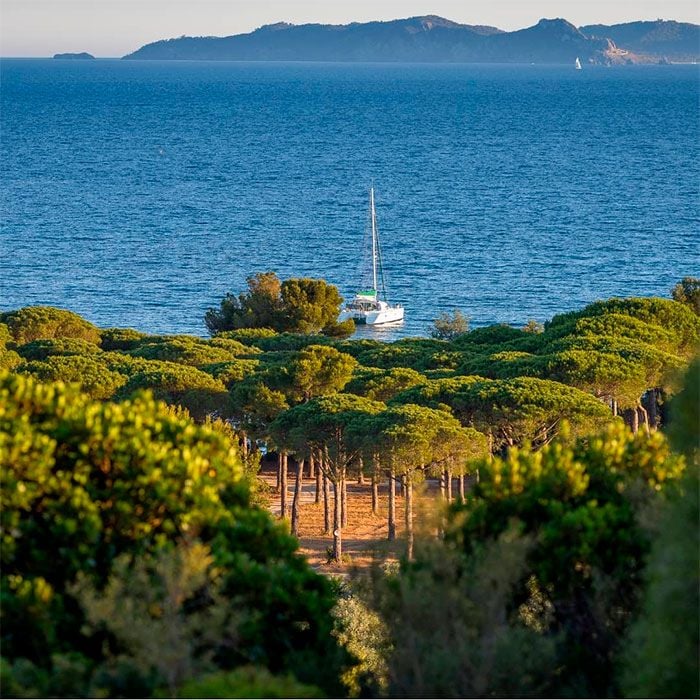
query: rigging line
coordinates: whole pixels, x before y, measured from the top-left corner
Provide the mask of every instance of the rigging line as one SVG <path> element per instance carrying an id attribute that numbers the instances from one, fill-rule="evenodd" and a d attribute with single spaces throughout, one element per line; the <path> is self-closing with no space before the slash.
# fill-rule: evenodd
<path id="1" fill-rule="evenodd" d="M 376 223 L 376 215 L 375 218 L 375 227 L 376 235 L 377 253 L 379 264 L 380 275 L 383 298 L 385 299 L 383 300 L 388 302 L 387 289 L 386 287 L 384 270 L 379 233 L 378 226 Z"/>

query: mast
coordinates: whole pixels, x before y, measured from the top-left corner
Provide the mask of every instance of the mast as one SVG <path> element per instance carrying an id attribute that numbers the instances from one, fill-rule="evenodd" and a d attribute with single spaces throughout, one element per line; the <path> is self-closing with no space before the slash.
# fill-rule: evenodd
<path id="1" fill-rule="evenodd" d="M 378 298 L 377 278 L 377 244 L 376 221 L 374 199 L 374 190 L 371 186 L 370 193 L 370 207 L 372 236 L 372 255 L 373 277 L 373 289 L 377 298 Z"/>

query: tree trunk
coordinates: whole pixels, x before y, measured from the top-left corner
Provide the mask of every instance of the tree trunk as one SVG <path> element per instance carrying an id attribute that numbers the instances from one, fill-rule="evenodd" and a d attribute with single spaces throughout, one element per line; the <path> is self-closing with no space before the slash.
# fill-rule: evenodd
<path id="1" fill-rule="evenodd" d="M 648 419 L 648 424 L 651 430 L 656 430 L 658 427 L 658 397 L 656 388 L 647 391 L 642 400 L 642 406 L 647 409 Z"/>
<path id="2" fill-rule="evenodd" d="M 441 470 L 439 478 L 440 498 L 443 503 L 446 499 L 446 491 L 445 470 Z"/>
<path id="3" fill-rule="evenodd" d="M 347 511 L 348 511 L 347 498 L 347 479 L 344 473 L 341 482 L 341 523 L 342 527 L 346 527 L 348 520 L 347 521 L 348 516 Z"/>
<path id="4" fill-rule="evenodd" d="M 319 464 L 316 469 L 315 478 L 315 504 L 319 504 L 321 499 L 322 481 L 322 471 Z"/>
<path id="5" fill-rule="evenodd" d="M 281 487 L 282 463 L 282 454 L 280 451 L 278 454 L 277 471 L 277 475 L 275 491 L 279 494 Z"/>
<path id="6" fill-rule="evenodd" d="M 323 496 L 324 518 L 324 534 L 328 534 L 331 532 L 330 513 L 330 481 L 324 472 L 322 480 L 323 484 Z"/>
<path id="7" fill-rule="evenodd" d="M 406 486 L 405 513 L 405 520 L 407 544 L 407 558 L 412 561 L 413 555 L 414 534 L 413 531 L 413 487 L 411 479 L 406 479 Z"/>
<path id="8" fill-rule="evenodd" d="M 241 451 L 242 457 L 244 462 L 246 462 L 248 457 L 248 449 L 247 436 L 245 432 L 241 431 L 240 435 L 241 443 Z"/>
<path id="9" fill-rule="evenodd" d="M 371 478 L 371 484 L 372 506 L 372 512 L 374 516 L 378 515 L 379 505 L 379 500 L 378 481 L 377 476 L 373 474 Z"/>
<path id="10" fill-rule="evenodd" d="M 338 480 L 333 481 L 334 491 L 334 502 L 333 525 L 333 558 L 335 562 L 340 563 L 342 555 L 342 526 L 341 517 L 342 495 L 342 485 Z"/>
<path id="11" fill-rule="evenodd" d="M 363 459 L 360 457 L 358 460 L 358 485 L 365 485 L 364 468 Z"/>
<path id="12" fill-rule="evenodd" d="M 284 519 L 287 515 L 288 509 L 288 458 L 286 452 L 281 455 L 280 498 L 280 517 Z"/>
<path id="13" fill-rule="evenodd" d="M 617 417 L 619 412 L 618 409 L 618 404 L 617 402 L 614 398 L 612 401 L 612 412 L 614 417 Z"/>
<path id="14" fill-rule="evenodd" d="M 623 414 L 624 421 L 631 429 L 634 434 L 638 433 L 639 427 L 639 416 L 638 412 L 635 407 L 631 409 L 626 409 Z"/>
<path id="15" fill-rule="evenodd" d="M 295 484 L 292 504 L 291 517 L 291 531 L 293 535 L 298 536 L 299 528 L 299 510 L 303 481 L 303 476 L 304 460 L 299 458 L 297 466 Z"/>
<path id="16" fill-rule="evenodd" d="M 464 501 L 466 497 L 465 489 L 466 475 L 462 473 L 459 477 L 459 495 L 462 501 Z"/>
<path id="17" fill-rule="evenodd" d="M 309 456 L 308 462 L 309 466 L 309 472 L 308 476 L 310 480 L 315 478 L 315 461 L 314 457 L 313 452 L 313 450 Z"/>
<path id="18" fill-rule="evenodd" d="M 645 408 L 641 404 L 637 409 L 638 414 L 640 414 L 642 418 L 642 421 L 644 425 L 645 431 L 648 437 L 650 434 L 649 417 Z"/>
<path id="19" fill-rule="evenodd" d="M 395 478 L 394 472 L 392 468 L 389 477 L 389 490 L 388 513 L 388 540 L 393 541 L 396 537 L 396 501 Z"/>
<path id="20" fill-rule="evenodd" d="M 446 488 L 446 494 L 448 503 L 451 503 L 453 499 L 453 491 L 452 476 L 452 472 L 449 467 L 445 470 Z"/>

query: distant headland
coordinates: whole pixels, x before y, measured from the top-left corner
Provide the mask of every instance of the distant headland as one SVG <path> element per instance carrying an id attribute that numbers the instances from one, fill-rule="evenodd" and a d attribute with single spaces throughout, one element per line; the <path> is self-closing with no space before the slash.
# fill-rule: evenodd
<path id="1" fill-rule="evenodd" d="M 89 53 L 85 52 L 79 53 L 58 53 L 53 56 L 53 59 L 66 60 L 94 60 L 96 56 L 94 56 Z"/>
<path id="2" fill-rule="evenodd" d="M 250 33 L 223 37 L 183 37 L 153 42 L 124 57 L 126 59 L 264 61 L 415 62 L 443 62 L 573 64 L 577 57 L 584 64 L 602 65 L 683 62 L 694 62 L 700 58 L 700 25 L 662 20 L 633 22 L 615 25 L 592 25 L 577 27 L 564 19 L 542 19 L 532 27 L 509 32 L 490 26 L 460 24 L 437 16 L 430 15 L 389 21 L 335 25 L 278 23 L 261 27 Z"/>

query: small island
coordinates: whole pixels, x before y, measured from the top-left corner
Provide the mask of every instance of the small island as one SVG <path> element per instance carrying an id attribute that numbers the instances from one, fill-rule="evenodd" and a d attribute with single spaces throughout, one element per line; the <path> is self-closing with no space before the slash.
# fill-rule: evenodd
<path id="1" fill-rule="evenodd" d="M 79 53 L 58 53 L 53 56 L 53 59 L 82 60 L 94 60 L 96 56 L 94 56 L 89 53 L 85 52 Z"/>

